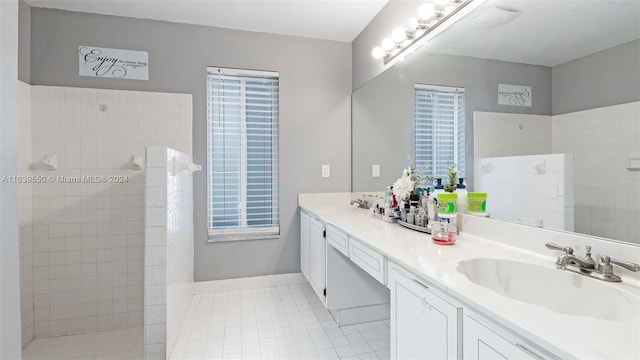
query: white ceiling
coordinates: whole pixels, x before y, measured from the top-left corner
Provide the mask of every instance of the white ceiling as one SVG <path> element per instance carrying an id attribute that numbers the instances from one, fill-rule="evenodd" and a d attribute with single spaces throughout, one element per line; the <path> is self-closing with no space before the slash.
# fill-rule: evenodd
<path id="1" fill-rule="evenodd" d="M 420 51 L 436 52 L 548 66 L 553 66 L 636 39 L 640 38 L 640 0 L 488 0 L 485 4 L 426 44 Z M 358 35 L 389 0 L 25 0 L 32 6 L 101 14 L 160 20 L 323 39 L 351 42 Z M 474 24 L 472 20 L 493 7 L 519 11 L 520 15 L 507 24 L 493 28 L 487 28 Z"/>
<path id="2" fill-rule="evenodd" d="M 387 0 L 178 0 L 25 0 L 30 6 L 43 7 L 74 11 L 185 23 L 305 37 L 351 42 L 360 33 L 387 2 Z"/>
<path id="3" fill-rule="evenodd" d="M 553 66 L 636 39 L 640 38 L 640 0 L 489 0 L 479 8 L 422 47 L 419 52 L 425 51 L 477 57 L 538 65 Z M 505 9 L 518 10 L 521 14 L 510 22 L 494 28 L 488 28 L 473 24 L 472 20 L 494 6 Z"/>

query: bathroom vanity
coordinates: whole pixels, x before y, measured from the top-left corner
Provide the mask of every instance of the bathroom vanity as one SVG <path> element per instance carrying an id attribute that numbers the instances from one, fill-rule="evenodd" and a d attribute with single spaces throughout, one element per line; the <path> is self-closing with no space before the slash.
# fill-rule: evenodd
<path id="1" fill-rule="evenodd" d="M 350 307 L 367 306 L 380 310 L 384 308 L 384 296 L 374 284 L 384 287 L 389 297 L 389 313 L 391 324 L 391 358 L 450 359 L 549 359 L 640 358 L 640 279 L 637 274 L 616 266 L 615 271 L 624 281 L 617 283 L 609 283 L 556 268 L 555 261 L 561 252 L 546 249 L 544 244 L 550 241 L 574 248 L 582 255 L 585 246 L 592 246 L 595 256 L 605 255 L 632 261 L 640 257 L 640 250 L 636 247 L 585 236 L 516 225 L 484 218 L 461 215 L 461 232 L 454 246 L 435 245 L 427 235 L 373 218 L 370 211 L 348 205 L 351 193 L 340 194 L 299 194 L 301 216 L 301 266 L 303 272 L 327 308 L 336 316 L 342 304 L 332 303 L 332 297 L 345 298 L 352 297 L 364 303 L 351 302 Z M 335 263 L 340 265 L 340 278 L 350 282 L 362 281 L 360 288 L 335 284 Z M 359 319 L 349 314 L 351 324 Z M 362 291 L 372 291 L 366 296 L 359 296 Z"/>

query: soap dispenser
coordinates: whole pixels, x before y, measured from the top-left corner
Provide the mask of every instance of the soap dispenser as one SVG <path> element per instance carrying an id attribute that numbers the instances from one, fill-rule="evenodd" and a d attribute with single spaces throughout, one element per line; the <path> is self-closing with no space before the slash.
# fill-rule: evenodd
<path id="1" fill-rule="evenodd" d="M 435 187 L 434 193 L 441 193 L 445 192 L 444 190 L 444 186 L 442 182 L 442 178 L 436 178 L 436 183 L 434 189 Z"/>
<path id="2" fill-rule="evenodd" d="M 428 196 L 427 205 L 427 213 L 428 223 L 432 224 L 436 222 L 437 218 L 437 193 L 444 193 L 444 189 L 441 178 L 437 178 L 434 191 Z"/>

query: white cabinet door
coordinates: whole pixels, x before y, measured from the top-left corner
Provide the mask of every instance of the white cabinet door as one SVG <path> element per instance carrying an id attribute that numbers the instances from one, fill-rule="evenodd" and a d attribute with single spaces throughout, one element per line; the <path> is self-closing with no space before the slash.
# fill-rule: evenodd
<path id="1" fill-rule="evenodd" d="M 391 359 L 457 359 L 461 357 L 461 322 L 462 308 L 454 306 L 444 300 L 429 289 L 428 285 L 414 279 L 410 274 L 400 271 L 395 264 L 389 267 L 389 283 L 391 290 Z"/>
<path id="2" fill-rule="evenodd" d="M 300 267 L 302 273 L 309 282 L 310 280 L 309 272 L 310 252 L 310 245 L 309 241 L 310 231 L 310 216 L 306 212 L 302 211 L 300 213 Z"/>
<path id="3" fill-rule="evenodd" d="M 530 346 L 514 341 L 507 340 L 508 337 L 502 336 L 477 321 L 469 316 L 465 316 L 464 323 L 464 359 L 475 360 L 485 360 L 494 359 L 498 360 L 513 359 L 525 359 L 540 360 L 546 358 L 536 352 L 538 350 L 532 350 Z"/>
<path id="4" fill-rule="evenodd" d="M 323 303 L 325 303 L 325 297 L 324 292 L 326 284 L 326 240 L 324 236 L 325 225 L 315 218 L 310 218 L 309 227 L 310 266 L 309 270 L 310 276 L 310 284 Z"/>

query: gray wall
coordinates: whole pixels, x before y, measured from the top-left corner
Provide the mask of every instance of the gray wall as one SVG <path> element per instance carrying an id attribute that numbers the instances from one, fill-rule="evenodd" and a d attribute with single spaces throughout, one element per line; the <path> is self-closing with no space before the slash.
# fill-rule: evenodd
<path id="1" fill-rule="evenodd" d="M 385 65 L 381 59 L 374 59 L 371 54 L 374 47 L 379 46 L 383 38 L 389 37 L 392 31 L 399 26 L 405 25 L 397 22 L 410 17 L 415 17 L 420 6 L 425 1 L 405 0 L 390 0 L 372 20 L 367 26 L 354 40 L 352 44 L 353 78 L 352 82 L 354 91 L 359 88 L 385 70 Z"/>
<path id="2" fill-rule="evenodd" d="M 553 114 L 555 115 L 636 101 L 640 100 L 640 40 L 635 40 L 630 42 L 608 49 L 553 67 L 552 73 Z"/>
<path id="3" fill-rule="evenodd" d="M 31 32 L 31 7 L 26 4 L 23 0 L 19 0 L 19 11 L 18 48 L 18 79 L 26 83 L 30 83 L 30 74 L 31 70 L 30 66 L 31 62 L 30 50 Z"/>
<path id="4" fill-rule="evenodd" d="M 21 355 L 20 289 L 18 217 L 18 196 L 17 183 L 1 183 L 0 189 L 0 359 L 19 359 Z M 0 5 L 0 78 L 0 134 L 0 177 L 17 175 L 17 108 L 18 100 L 17 96 L 18 74 L 18 4 L 17 0 L 1 0 Z"/>
<path id="5" fill-rule="evenodd" d="M 401 175 L 402 169 L 407 167 L 407 154 L 413 157 L 414 147 L 414 87 L 416 83 L 435 85 L 465 87 L 466 117 L 465 137 L 466 141 L 466 176 L 470 186 L 473 182 L 473 111 L 487 111 L 511 113 L 547 115 L 551 115 L 551 69 L 547 67 L 450 55 L 416 52 L 355 91 L 352 98 L 352 114 L 353 191 L 379 191 L 392 183 Z M 533 106 L 529 108 L 498 105 L 497 87 L 499 83 L 528 85 L 533 87 L 532 101 Z M 381 176 L 377 178 L 371 177 L 371 164 L 381 164 Z"/>
<path id="6" fill-rule="evenodd" d="M 195 233 L 195 280 L 206 280 L 292 272 L 299 272 L 299 215 L 297 209 L 297 194 L 301 192 L 328 192 L 349 191 L 351 170 L 350 141 L 351 45 L 347 43 L 146 20 L 32 8 L 31 80 L 33 84 L 187 93 L 193 94 L 193 148 L 194 162 L 203 165 L 204 171 L 194 173 Z M 206 66 L 215 66 L 280 71 L 280 214 L 281 236 L 277 240 L 243 241 L 211 244 L 207 242 L 206 213 Z M 79 77 L 78 72 L 78 45 L 85 45 L 149 51 L 150 80 L 144 81 Z M 321 178 L 321 164 L 331 164 L 331 178 Z"/>

